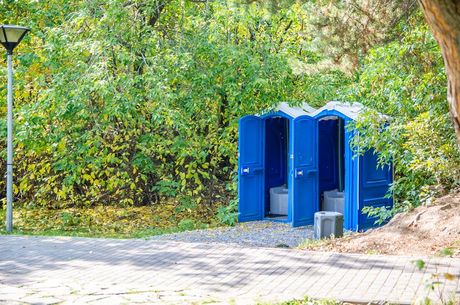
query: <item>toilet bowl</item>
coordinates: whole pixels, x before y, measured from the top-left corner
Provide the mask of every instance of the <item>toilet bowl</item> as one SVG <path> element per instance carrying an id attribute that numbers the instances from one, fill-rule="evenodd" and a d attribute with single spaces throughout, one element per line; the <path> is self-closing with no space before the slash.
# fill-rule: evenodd
<path id="1" fill-rule="evenodd" d="M 288 213 L 288 190 L 285 185 L 284 185 L 276 187 L 270 188 L 270 214 L 279 215 L 287 215 Z"/>
<path id="2" fill-rule="evenodd" d="M 323 209 L 321 210 L 328 211 L 337 212 L 343 214 L 344 212 L 344 192 L 339 192 L 336 188 L 335 190 L 325 191 L 324 194 Z"/>

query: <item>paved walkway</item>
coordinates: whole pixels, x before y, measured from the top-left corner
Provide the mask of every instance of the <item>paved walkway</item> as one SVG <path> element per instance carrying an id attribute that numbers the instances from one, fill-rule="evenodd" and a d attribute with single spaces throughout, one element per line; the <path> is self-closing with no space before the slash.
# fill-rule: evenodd
<path id="1" fill-rule="evenodd" d="M 255 304 L 259 302 L 281 301 L 306 296 L 365 302 L 383 300 L 399 303 L 411 303 L 417 296 L 422 297 L 426 295 L 425 282 L 432 272 L 444 273 L 448 272 L 458 276 L 460 271 L 460 259 L 447 259 L 439 258 L 427 260 L 428 269 L 419 272 L 412 262 L 413 258 L 369 255 L 352 255 L 310 252 L 286 249 L 255 248 L 221 244 L 188 243 L 165 241 L 30 237 L 0 236 L 0 303 L 65 304 L 87 303 L 102 304 L 142 303 L 171 304 L 211 304 L 215 303 L 232 304 Z M 459 290 L 459 277 L 440 286 L 444 296 Z"/>

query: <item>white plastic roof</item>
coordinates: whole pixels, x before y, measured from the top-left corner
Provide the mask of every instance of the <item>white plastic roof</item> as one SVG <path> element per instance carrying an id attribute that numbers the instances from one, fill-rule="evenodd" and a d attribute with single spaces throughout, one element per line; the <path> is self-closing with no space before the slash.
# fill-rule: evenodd
<path id="1" fill-rule="evenodd" d="M 358 103 L 345 103 L 336 101 L 332 101 L 327 103 L 327 104 L 320 108 L 311 112 L 310 113 L 311 116 L 315 116 L 322 112 L 322 111 L 327 110 L 331 111 L 334 110 L 350 118 L 351 119 L 356 120 L 359 116 L 360 113 L 364 110 L 364 106 L 362 104 Z"/>
<path id="2" fill-rule="evenodd" d="M 282 112 L 294 118 L 304 115 L 314 117 L 318 115 L 325 110 L 330 111 L 334 110 L 353 120 L 357 120 L 360 114 L 365 111 L 365 106 L 360 103 L 349 103 L 336 101 L 332 101 L 321 107 L 317 109 L 312 107 L 306 103 L 304 103 L 299 106 L 290 106 L 285 102 L 280 103 L 274 110 Z M 389 119 L 387 115 L 380 114 L 382 119 Z M 332 116 L 321 118 L 323 119 L 336 119 Z"/>
<path id="3" fill-rule="evenodd" d="M 364 106 L 359 103 L 347 103 L 335 101 L 331 101 L 322 107 L 317 109 L 310 106 L 306 103 L 304 103 L 299 106 L 293 107 L 284 102 L 280 103 L 278 107 L 274 111 L 280 111 L 294 118 L 303 115 L 307 115 L 313 117 L 321 113 L 322 111 L 327 110 L 331 111 L 334 110 L 354 120 L 358 118 L 360 113 L 364 110 Z"/>
<path id="4" fill-rule="evenodd" d="M 310 114 L 316 110 L 316 109 L 310 106 L 306 103 L 304 103 L 299 106 L 292 107 L 287 104 L 286 102 L 283 102 L 279 104 L 279 106 L 275 110 L 280 111 L 292 117 L 293 118 L 304 115 L 312 115 Z"/>

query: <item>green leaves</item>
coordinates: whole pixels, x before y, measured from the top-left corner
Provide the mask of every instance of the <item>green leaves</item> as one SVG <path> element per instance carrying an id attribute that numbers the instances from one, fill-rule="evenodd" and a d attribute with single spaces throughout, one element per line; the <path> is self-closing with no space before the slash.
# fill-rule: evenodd
<path id="1" fill-rule="evenodd" d="M 424 260 L 420 259 L 416 260 L 413 261 L 414 265 L 418 268 L 417 269 L 421 270 L 424 269 L 426 264 Z"/>
<path id="2" fill-rule="evenodd" d="M 374 47 L 366 57 L 357 75 L 358 81 L 342 92 L 343 100 L 360 102 L 373 109 L 364 115 L 355 125 L 360 132 L 360 137 L 355 139 L 354 145 L 359 145 L 361 149 L 374 148 L 379 154 L 380 163 L 394 162 L 395 180 L 392 189 L 396 199 L 394 212 L 410 209 L 424 203 L 430 203 L 433 197 L 460 185 L 460 154 L 457 148 L 451 121 L 448 114 L 448 105 L 446 99 L 446 79 L 442 57 L 435 40 L 420 16 L 416 15 L 406 23 L 400 39 L 385 45 Z M 385 129 L 376 112 L 387 114 L 391 117 Z M 382 220 L 390 214 L 376 212 Z"/>
<path id="3" fill-rule="evenodd" d="M 15 1 L 0 9 L 4 21 L 32 26 L 32 33 L 18 50 L 15 93 L 16 137 L 15 162 L 18 204 L 53 208 L 101 205 L 145 205 L 176 197 L 187 198 L 208 213 L 218 212 L 219 220 L 232 225 L 236 219 L 235 202 L 227 203 L 236 196 L 236 182 L 238 119 L 243 115 L 263 112 L 274 107 L 281 101 L 296 103 L 305 102 L 318 107 L 330 100 L 356 101 L 373 108 L 356 125 L 362 136 L 358 144 L 363 148 L 372 147 L 379 153 L 381 164 L 393 160 L 395 164 L 395 182 L 393 186 L 398 210 L 428 202 L 438 189 L 450 189 L 458 185 L 460 162 L 447 112 L 444 70 L 441 55 L 433 38 L 418 15 L 397 26 L 399 40 L 371 48 L 366 57 L 361 57 L 360 68 L 354 75 L 342 73 L 317 50 L 323 47 L 311 27 L 317 5 L 291 1 L 270 5 L 266 2 L 210 1 L 205 5 L 189 1 L 171 0 L 159 10 L 159 1 L 123 1 L 54 0 L 45 2 Z M 0 155 L 4 158 L 6 130 L 5 107 L 0 107 Z M 391 116 L 389 127 L 383 129 L 377 111 Z M 372 211 L 375 216 L 389 217 L 394 211 L 380 210 Z M 0 98 L 5 101 L 6 91 L 1 87 Z M 5 172 L 5 161 L 0 166 Z"/>
<path id="4" fill-rule="evenodd" d="M 45 3 L 11 5 L 10 10 L 34 25 L 33 35 L 21 51 L 16 94 L 17 131 L 16 162 L 19 203 L 50 207 L 86 207 L 100 204 L 125 206 L 150 204 L 168 197 L 184 196 L 210 210 L 236 194 L 234 180 L 237 161 L 237 121 L 242 115 L 264 111 L 283 101 L 300 98 L 323 100 L 340 82 L 323 86 L 320 94 L 307 93 L 317 91 L 313 75 L 293 74 L 289 58 L 311 62 L 317 61 L 319 56 L 310 51 L 299 57 L 309 38 L 298 34 L 308 13 L 297 3 L 287 3 L 277 11 L 265 5 L 230 2 L 210 2 L 207 7 L 196 3 L 172 0 L 158 12 L 158 2 L 138 0 L 129 2 L 119 0 L 101 1 L 72 0 L 71 5 L 56 0 Z M 5 12 L 6 19 L 16 14 Z"/>

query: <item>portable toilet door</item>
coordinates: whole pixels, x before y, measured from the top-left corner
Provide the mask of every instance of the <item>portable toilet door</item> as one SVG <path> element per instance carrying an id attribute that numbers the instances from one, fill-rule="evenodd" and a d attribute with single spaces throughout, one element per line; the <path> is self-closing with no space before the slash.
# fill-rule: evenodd
<path id="1" fill-rule="evenodd" d="M 263 143 L 264 135 L 264 127 L 263 120 L 257 116 L 250 115 L 241 118 L 239 122 L 239 138 L 238 142 L 239 147 L 238 168 L 238 192 L 239 204 L 238 202 L 239 215 L 238 220 L 241 222 L 259 220 L 263 219 L 263 211 L 262 207 L 264 203 L 264 173 L 263 169 L 264 165 L 263 154 L 264 147 Z"/>
<path id="2" fill-rule="evenodd" d="M 293 174 L 291 176 L 293 188 L 292 197 L 292 226 L 294 227 L 313 224 L 314 218 L 314 213 L 319 210 L 318 179 L 318 173 L 317 154 L 318 150 L 317 141 L 317 123 L 315 119 L 309 116 L 299 116 L 292 121 L 294 125 L 292 139 L 293 152 L 291 161 L 293 170 Z"/>
<path id="3" fill-rule="evenodd" d="M 362 105 L 353 105 L 337 102 L 331 102 L 311 114 L 317 119 L 319 124 L 323 118 L 332 117 L 343 120 L 345 128 L 339 132 L 343 133 L 343 155 L 341 151 L 339 156 L 342 160 L 344 172 L 343 177 L 344 182 L 343 199 L 344 228 L 348 230 L 359 231 L 374 227 L 375 218 L 370 218 L 363 212 L 363 208 L 368 206 L 375 207 L 391 207 L 393 204 L 392 198 L 386 198 L 393 179 L 392 170 L 392 166 L 385 165 L 379 168 L 377 157 L 373 150 L 366 151 L 362 155 L 354 150 L 350 145 L 351 141 L 355 136 L 359 136 L 356 131 L 348 128 L 349 124 L 357 119 L 362 108 Z M 322 192 L 332 188 L 337 188 L 334 183 L 325 185 L 325 181 L 319 180 L 319 186 L 318 197 L 320 197 Z M 323 125 L 318 125 L 319 133 L 324 137 L 329 136 Z M 326 167 L 320 156 L 318 169 L 321 175 Z M 318 140 L 318 146 L 324 145 Z M 328 143 L 326 140 L 322 143 Z"/>
<path id="4" fill-rule="evenodd" d="M 365 230 L 376 226 L 375 225 L 376 217 L 369 217 L 365 214 L 362 211 L 364 207 L 372 207 L 376 208 L 383 207 L 391 208 L 393 205 L 393 198 L 387 196 L 390 186 L 393 181 L 393 174 L 392 165 L 388 165 L 380 166 L 378 163 L 378 156 L 372 149 L 365 152 L 359 159 L 359 196 L 358 201 L 357 230 Z"/>

